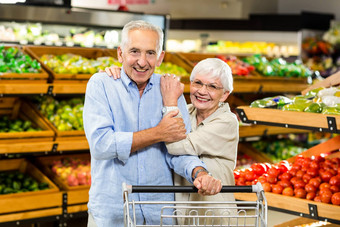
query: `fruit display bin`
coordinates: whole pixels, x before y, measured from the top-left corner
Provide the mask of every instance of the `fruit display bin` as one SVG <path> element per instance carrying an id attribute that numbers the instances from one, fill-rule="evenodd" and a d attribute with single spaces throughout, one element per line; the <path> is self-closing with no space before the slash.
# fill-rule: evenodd
<path id="1" fill-rule="evenodd" d="M 297 93 L 304 89 L 308 88 L 307 78 L 295 78 L 273 77 L 267 77 L 263 76 L 254 70 L 247 76 L 233 76 L 234 82 L 234 92 L 242 93 L 243 92 L 293 92 Z M 194 67 L 196 63 L 204 59 L 209 58 L 215 58 L 218 54 L 196 53 L 178 53 L 182 60 L 193 67 Z M 239 58 L 245 57 L 240 55 L 235 56 Z"/>
<path id="2" fill-rule="evenodd" d="M 40 183 L 47 183 L 49 187 L 48 189 L 37 191 L 33 191 L 16 193 L 0 195 L 0 222 L 16 221 L 24 219 L 37 218 L 42 217 L 62 214 L 62 194 L 57 186 L 47 177 L 38 169 L 28 161 L 24 159 L 13 159 L 9 160 L 0 160 L 0 171 L 18 171 L 23 173 L 32 177 Z"/>
<path id="3" fill-rule="evenodd" d="M 270 208 L 288 213 L 296 214 L 302 217 L 306 217 L 315 219 L 320 220 L 327 220 L 333 223 L 340 224 L 340 219 L 339 215 L 340 211 L 340 206 L 328 204 L 320 202 L 316 202 L 311 200 L 303 199 L 270 192 L 264 192 Z M 335 157 L 340 157 L 340 137 L 339 135 L 323 143 L 317 145 L 299 154 L 305 157 L 310 157 L 319 155 L 325 153 L 329 154 L 324 158 L 329 159 Z M 234 193 L 236 200 L 247 200 L 256 201 L 256 197 L 250 193 Z M 297 156 L 287 159 L 288 162 L 293 162 Z"/>
<path id="4" fill-rule="evenodd" d="M 42 172 L 58 185 L 58 187 L 67 192 L 67 196 L 68 212 L 75 212 L 86 211 L 87 209 L 86 203 L 88 202 L 88 192 L 90 188 L 90 185 L 85 185 L 69 186 L 66 180 L 64 180 L 56 174 L 53 171 L 51 167 L 56 161 L 60 161 L 68 158 L 73 159 L 86 160 L 86 161 L 90 160 L 90 153 L 83 153 L 81 154 L 63 155 L 51 156 L 39 157 L 35 159 L 35 163 L 42 171 Z"/>
<path id="5" fill-rule="evenodd" d="M 291 111 L 283 111 L 278 109 L 262 108 L 254 108 L 247 106 L 239 106 L 236 110 L 242 122 L 246 123 L 267 125 L 274 126 L 278 126 L 286 128 L 292 128 L 308 130 L 312 130 L 322 132 L 340 133 L 340 115 L 330 115 L 318 113 L 311 113 Z"/>
<path id="6" fill-rule="evenodd" d="M 40 83 L 47 83 L 47 80 L 49 76 L 48 72 L 42 67 L 41 68 L 41 72 L 37 73 L 0 73 L 0 84 L 5 84 L 9 83 L 13 84 L 18 83 L 35 83 L 33 84 Z M 15 48 L 22 52 L 22 53 L 27 55 L 31 57 L 32 59 L 36 59 L 37 60 L 35 56 L 34 56 L 23 48 L 19 46 L 15 46 L 7 45 L 3 48 L 5 48 L 5 50 L 9 48 Z"/>
<path id="7" fill-rule="evenodd" d="M 40 60 L 41 56 L 46 54 L 55 55 L 72 54 L 79 55 L 86 58 L 91 59 L 95 59 L 101 57 L 110 56 L 106 49 L 98 48 L 93 48 L 71 47 L 57 47 L 35 46 L 25 46 L 24 49 L 26 51 L 39 60 L 39 61 L 44 69 L 53 76 L 53 81 L 63 80 L 69 82 L 73 80 L 75 81 L 80 80 L 86 83 L 87 81 L 93 74 L 77 74 L 79 73 L 71 74 L 60 74 L 55 72 Z"/>
<path id="8" fill-rule="evenodd" d="M 34 127 L 37 127 L 41 129 L 40 131 L 6 132 L 0 132 L 0 154 L 16 153 L 46 151 L 51 151 L 53 144 L 53 139 L 55 134 L 51 127 L 35 112 L 27 102 L 17 97 L 8 97 L 4 98 L 0 98 L 0 116 L 6 115 L 13 119 L 17 119 L 18 118 L 25 121 L 30 121 Z"/>

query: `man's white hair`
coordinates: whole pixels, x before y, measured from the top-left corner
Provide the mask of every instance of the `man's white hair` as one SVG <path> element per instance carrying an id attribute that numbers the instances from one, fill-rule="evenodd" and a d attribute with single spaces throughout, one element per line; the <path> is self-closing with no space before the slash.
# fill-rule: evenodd
<path id="1" fill-rule="evenodd" d="M 124 49 L 127 44 L 129 40 L 129 32 L 132 30 L 148 30 L 157 32 L 158 36 L 158 46 L 156 50 L 157 54 L 157 57 L 159 57 L 162 51 L 163 47 L 164 37 L 162 29 L 157 26 L 145 21 L 141 20 L 135 20 L 137 21 L 132 21 L 126 24 L 123 28 L 121 36 L 121 41 L 120 46 L 123 51 Z"/>

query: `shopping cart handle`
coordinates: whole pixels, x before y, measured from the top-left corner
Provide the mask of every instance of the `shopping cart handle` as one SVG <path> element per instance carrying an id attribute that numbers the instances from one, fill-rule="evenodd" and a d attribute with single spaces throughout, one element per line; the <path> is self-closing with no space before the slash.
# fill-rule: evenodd
<path id="1" fill-rule="evenodd" d="M 128 191 L 131 193 L 193 193 L 198 191 L 198 189 L 194 186 L 153 186 L 149 185 L 145 186 L 139 186 L 129 185 L 123 184 L 123 189 Z M 242 193 L 259 192 L 263 189 L 261 184 L 257 183 L 256 185 L 246 186 L 222 186 L 222 188 L 220 192 L 225 193 Z"/>

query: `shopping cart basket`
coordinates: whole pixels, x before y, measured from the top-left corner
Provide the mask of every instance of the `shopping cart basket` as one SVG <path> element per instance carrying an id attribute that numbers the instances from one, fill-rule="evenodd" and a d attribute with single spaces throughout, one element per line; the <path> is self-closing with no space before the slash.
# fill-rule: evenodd
<path id="1" fill-rule="evenodd" d="M 206 201 L 129 201 L 129 193 L 197 193 L 197 189 L 193 186 L 134 186 L 123 184 L 124 210 L 124 221 L 125 227 L 131 227 L 146 226 L 144 225 L 136 225 L 136 207 L 143 204 L 154 205 L 162 205 L 160 213 L 160 220 L 158 225 L 146 225 L 149 226 L 191 226 L 195 227 L 204 226 L 230 226 L 263 227 L 267 226 L 267 203 L 261 183 L 249 186 L 223 186 L 220 193 L 256 193 L 257 197 L 257 201 L 222 201 L 218 202 Z"/>

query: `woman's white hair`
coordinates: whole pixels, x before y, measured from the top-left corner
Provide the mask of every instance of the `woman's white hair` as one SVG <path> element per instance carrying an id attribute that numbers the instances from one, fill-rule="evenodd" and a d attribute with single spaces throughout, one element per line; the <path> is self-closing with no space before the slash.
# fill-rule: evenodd
<path id="1" fill-rule="evenodd" d="M 202 60 L 194 67 L 190 77 L 190 81 L 194 80 L 197 74 L 203 75 L 207 77 L 208 78 L 212 78 L 214 79 L 219 78 L 221 82 L 224 89 L 230 93 L 232 92 L 233 88 L 233 78 L 231 69 L 228 64 L 220 59 L 216 58 L 208 58 L 203 60 Z"/>
<path id="2" fill-rule="evenodd" d="M 162 51 L 164 39 L 164 37 L 162 29 L 152 24 L 142 20 L 138 20 L 134 21 L 131 21 L 124 26 L 122 32 L 121 37 L 121 41 L 120 46 L 123 51 L 124 49 L 124 48 L 127 44 L 129 40 L 129 32 L 132 30 L 148 30 L 157 32 L 158 36 L 158 46 L 156 50 L 157 52 L 157 57 L 159 57 Z"/>

